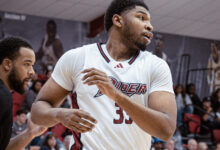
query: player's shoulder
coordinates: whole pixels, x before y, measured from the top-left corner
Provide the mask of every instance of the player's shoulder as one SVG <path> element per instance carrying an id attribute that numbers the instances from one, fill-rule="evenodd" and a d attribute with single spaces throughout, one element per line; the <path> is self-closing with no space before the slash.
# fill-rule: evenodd
<path id="1" fill-rule="evenodd" d="M 141 53 L 141 58 L 149 62 L 154 63 L 166 63 L 163 59 L 158 57 L 151 52 L 150 52 L 146 50 L 147 51 L 143 51 L 139 52 Z"/>
<path id="2" fill-rule="evenodd" d="M 71 49 L 67 51 L 66 51 L 64 55 L 70 56 L 71 54 L 71 56 L 74 55 L 81 55 L 86 52 L 86 51 L 95 47 L 96 45 L 96 43 L 92 44 L 84 45 L 83 46 Z"/>

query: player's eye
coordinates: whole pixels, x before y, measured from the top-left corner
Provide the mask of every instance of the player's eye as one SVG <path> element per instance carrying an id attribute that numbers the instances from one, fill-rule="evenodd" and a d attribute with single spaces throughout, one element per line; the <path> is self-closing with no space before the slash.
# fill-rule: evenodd
<path id="1" fill-rule="evenodd" d="M 24 66 L 29 67 L 31 65 L 29 63 L 25 63 Z"/>
<path id="2" fill-rule="evenodd" d="M 137 17 L 139 18 L 139 19 L 143 21 L 145 20 L 144 16 L 141 15 Z"/>

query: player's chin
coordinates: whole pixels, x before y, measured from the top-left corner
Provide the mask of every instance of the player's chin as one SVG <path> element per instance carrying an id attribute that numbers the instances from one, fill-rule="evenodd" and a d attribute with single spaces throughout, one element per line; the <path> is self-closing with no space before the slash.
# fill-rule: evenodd
<path id="1" fill-rule="evenodd" d="M 144 51 L 146 50 L 148 44 L 146 43 L 140 43 L 136 44 L 139 49 L 139 50 Z"/>

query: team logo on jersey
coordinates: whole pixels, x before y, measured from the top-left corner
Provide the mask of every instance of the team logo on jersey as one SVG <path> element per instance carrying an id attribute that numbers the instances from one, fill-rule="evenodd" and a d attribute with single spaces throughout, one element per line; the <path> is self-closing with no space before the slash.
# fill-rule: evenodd
<path id="1" fill-rule="evenodd" d="M 136 83 L 127 83 L 119 81 L 116 81 L 118 80 L 110 76 L 112 82 L 114 86 L 122 92 L 130 97 L 135 94 L 142 95 L 140 94 L 145 94 L 147 89 L 147 88 L 146 84 Z M 99 89 L 98 91 L 94 97 L 95 97 L 95 98 L 103 95 L 103 94 Z"/>

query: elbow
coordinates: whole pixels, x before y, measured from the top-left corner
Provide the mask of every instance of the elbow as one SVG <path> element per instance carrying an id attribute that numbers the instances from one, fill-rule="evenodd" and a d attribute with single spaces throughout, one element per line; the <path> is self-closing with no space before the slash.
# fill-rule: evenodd
<path id="1" fill-rule="evenodd" d="M 160 139 L 166 142 L 174 135 L 176 128 L 177 127 L 170 127 L 166 129 L 163 131 L 163 134 L 161 134 L 161 138 Z"/>
<path id="2" fill-rule="evenodd" d="M 176 122 L 174 121 L 167 126 L 163 128 L 160 135 L 161 137 L 160 136 L 161 140 L 166 141 L 168 141 L 174 134 L 176 130 Z"/>
<path id="3" fill-rule="evenodd" d="M 163 125 L 161 127 L 160 125 L 160 130 L 158 130 L 159 132 L 157 134 L 159 139 L 160 139 L 167 142 L 174 134 L 176 130 L 176 119 L 172 119 L 172 120 L 165 121 Z"/>
<path id="4" fill-rule="evenodd" d="M 33 103 L 31 109 L 31 117 L 30 115 L 31 120 L 34 124 L 38 124 L 38 119 L 36 118 L 38 118 L 36 113 L 38 112 L 35 110 L 39 109 L 37 108 L 37 104 L 35 103 Z"/>

